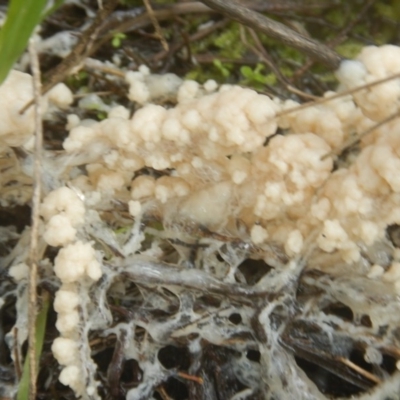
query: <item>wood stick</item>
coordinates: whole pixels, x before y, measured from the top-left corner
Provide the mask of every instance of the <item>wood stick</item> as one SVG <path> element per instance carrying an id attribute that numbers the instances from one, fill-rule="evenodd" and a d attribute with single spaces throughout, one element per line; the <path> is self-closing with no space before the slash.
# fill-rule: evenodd
<path id="1" fill-rule="evenodd" d="M 36 346 L 36 329 L 37 307 L 37 281 L 39 257 L 38 245 L 39 241 L 39 233 L 41 194 L 42 167 L 41 156 L 43 141 L 42 114 L 41 109 L 41 86 L 40 71 L 38 55 L 35 49 L 34 40 L 30 38 L 29 45 L 29 50 L 33 79 L 34 111 L 35 136 L 34 155 L 34 182 L 32 202 L 31 228 L 29 258 L 30 263 L 29 274 L 29 316 L 28 323 L 29 345 L 28 354 L 30 366 L 29 373 L 29 400 L 35 400 L 37 390 L 36 383 L 37 379 Z"/>
<path id="2" fill-rule="evenodd" d="M 291 47 L 293 47 L 302 52 L 336 70 L 341 62 L 341 57 L 334 51 L 325 45 L 301 35 L 282 24 L 266 17 L 243 6 L 236 0 L 202 0 L 202 2 L 211 8 L 218 11 L 231 18 L 253 29 L 258 30 L 282 42 Z"/>

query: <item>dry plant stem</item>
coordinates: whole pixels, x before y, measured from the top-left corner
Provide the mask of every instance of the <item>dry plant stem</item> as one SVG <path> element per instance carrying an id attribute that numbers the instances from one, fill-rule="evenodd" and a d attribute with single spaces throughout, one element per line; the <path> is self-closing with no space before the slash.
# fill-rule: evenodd
<path id="1" fill-rule="evenodd" d="M 13 333 L 13 338 L 14 342 L 13 349 L 13 353 L 15 361 L 15 369 L 16 375 L 18 380 L 20 380 L 22 376 L 22 369 L 21 362 L 20 347 L 17 345 L 18 341 L 18 328 L 14 326 Z"/>
<path id="2" fill-rule="evenodd" d="M 284 25 L 268 18 L 243 6 L 235 0 L 228 1 L 222 0 L 203 0 L 202 2 L 214 9 L 219 11 L 237 21 L 249 27 L 260 31 L 278 40 L 307 54 L 311 57 L 322 62 L 332 68 L 336 69 L 340 65 L 341 57 L 335 51 L 324 45 L 298 34 Z"/>
<path id="3" fill-rule="evenodd" d="M 100 34 L 104 35 L 96 45 L 96 49 L 103 43 L 107 41 L 111 38 L 114 31 L 122 32 L 122 33 L 136 30 L 148 26 L 151 22 L 149 14 L 142 9 L 134 9 L 134 10 L 122 12 L 120 11 L 115 12 L 105 21 L 100 30 Z M 171 5 L 165 8 L 154 10 L 154 16 L 158 21 L 170 19 L 177 15 L 200 14 L 210 12 L 210 9 L 200 2 L 190 2 L 188 3 L 180 3 Z"/>
<path id="4" fill-rule="evenodd" d="M 110 15 L 117 5 L 120 0 L 109 0 L 97 14 L 93 22 L 86 31 L 84 31 L 79 42 L 68 56 L 45 77 L 46 82 L 43 87 L 43 94 L 47 92 L 58 83 L 63 81 L 71 71 L 79 65 L 89 53 L 92 46 L 99 32 L 100 27 L 105 18 Z"/>
<path id="5" fill-rule="evenodd" d="M 156 33 L 160 40 L 164 50 L 168 51 L 169 49 L 168 44 L 166 40 L 162 34 L 162 31 L 159 23 L 154 13 L 154 11 L 149 1 L 150 0 L 143 0 L 145 6 L 156 32 Z"/>
<path id="6" fill-rule="evenodd" d="M 90 94 L 93 94 L 101 97 L 102 96 L 107 96 L 113 93 L 110 91 L 100 91 L 98 92 L 91 92 Z M 77 94 L 73 96 L 74 98 L 75 99 L 79 99 L 87 96 L 88 94 L 86 93 L 80 93 L 82 94 Z"/>
<path id="7" fill-rule="evenodd" d="M 305 93 L 289 84 L 285 78 L 281 73 L 279 69 L 274 63 L 265 50 L 256 32 L 252 29 L 248 28 L 249 31 L 257 47 L 252 46 L 248 43 L 248 47 L 266 64 L 270 67 L 277 77 L 287 90 L 304 98 L 316 100 L 318 97 Z"/>
<path id="8" fill-rule="evenodd" d="M 149 14 L 142 8 L 137 8 L 127 11 L 116 11 L 106 19 L 100 30 L 99 36 L 102 36 L 91 49 L 90 54 L 94 53 L 105 43 L 112 38 L 113 32 L 117 31 L 122 33 L 134 31 L 141 28 L 147 27 L 151 22 Z M 201 2 L 184 2 L 174 4 L 166 5 L 159 9 L 153 9 L 155 18 L 159 21 L 172 19 L 178 15 L 182 15 L 186 16 L 192 14 L 215 13 L 215 10 L 211 9 Z M 297 9 L 304 9 L 304 6 L 292 3 L 251 2 L 247 7 L 260 12 L 270 12 L 293 11 Z M 140 60 L 141 63 L 146 64 L 145 60 Z M 130 50 L 126 49 L 127 53 Z"/>
<path id="9" fill-rule="evenodd" d="M 165 386 L 160 386 L 157 390 L 160 395 L 162 398 L 162 400 L 172 400 L 171 397 L 169 397 L 164 387 Z"/>
<path id="10" fill-rule="evenodd" d="M 343 357 L 340 357 L 339 360 L 340 361 L 358 373 L 362 375 L 366 378 L 379 385 L 382 381 L 378 377 L 371 373 L 360 367 L 356 364 L 349 360 Z"/>
<path id="11" fill-rule="evenodd" d="M 200 377 L 187 374 L 183 372 L 178 372 L 177 375 L 182 378 L 185 379 L 192 381 L 193 381 L 199 384 L 203 384 L 204 382 L 204 380 Z"/>
<path id="12" fill-rule="evenodd" d="M 255 56 L 255 54 L 251 54 L 249 55 L 244 57 L 240 59 L 236 59 L 227 57 L 218 57 L 218 60 L 222 62 L 223 63 L 230 63 L 236 65 L 252 65 L 256 66 L 256 64 L 260 62 L 259 57 Z M 200 64 L 212 64 L 215 60 L 215 55 L 211 54 L 198 54 L 194 56 L 196 62 Z"/>
<path id="13" fill-rule="evenodd" d="M 359 142 L 363 138 L 375 130 L 389 122 L 400 116 L 400 112 L 396 112 L 391 115 L 375 124 L 374 125 L 355 137 L 348 140 L 341 146 L 326 154 L 320 159 L 323 160 L 329 157 L 333 156 L 337 156 L 346 150 L 350 148 Z"/>
<path id="14" fill-rule="evenodd" d="M 322 9 L 329 8 L 329 3 L 321 2 L 308 3 L 306 2 L 300 2 L 296 0 L 292 1 L 270 0 L 269 1 L 259 0 L 251 1 L 247 0 L 243 1 L 251 8 L 261 12 L 282 12 L 286 11 L 293 12 L 297 11 L 301 12 L 307 11 L 311 9 Z"/>
<path id="15" fill-rule="evenodd" d="M 45 82 L 42 89 L 42 94 L 46 93 L 57 84 L 63 81 L 75 68 L 79 67 L 83 60 L 88 56 L 98 34 L 102 23 L 107 16 L 110 15 L 120 0 L 109 0 L 106 4 L 97 14 L 93 22 L 86 31 L 84 31 L 78 43 L 67 57 L 44 77 Z M 33 100 L 23 107 L 20 112 L 22 114 L 33 104 Z"/>
<path id="16" fill-rule="evenodd" d="M 346 39 L 348 34 L 355 26 L 358 22 L 362 21 L 370 7 L 373 5 L 376 0 L 368 0 L 357 15 L 348 23 L 346 25 L 339 33 L 335 38 L 327 43 L 328 46 L 333 48 L 341 43 Z M 293 80 L 299 79 L 305 73 L 313 66 L 314 62 L 313 60 L 309 60 L 306 64 L 296 71 L 292 79 Z"/>
<path id="17" fill-rule="evenodd" d="M 132 31 L 149 25 L 151 22 L 149 14 L 145 12 L 143 8 L 137 8 L 126 11 L 116 11 L 105 21 L 100 31 L 109 38 L 113 31 L 124 32 Z M 155 18 L 159 21 L 169 19 L 177 15 L 183 15 L 203 13 L 215 13 L 215 10 L 211 9 L 201 2 L 181 2 L 183 3 L 169 4 L 157 9 L 153 9 Z M 298 9 L 304 10 L 304 6 L 293 3 L 284 3 L 278 2 L 276 3 L 259 1 L 249 3 L 248 8 L 261 12 L 271 12 L 294 11 Z"/>
<path id="18" fill-rule="evenodd" d="M 125 78 L 125 73 L 121 70 L 120 69 L 103 64 L 101 61 L 91 58 L 87 58 L 84 62 L 84 66 L 89 69 L 96 70 L 97 70 L 103 73 L 113 75 L 123 79 Z"/>
<path id="19" fill-rule="evenodd" d="M 368 0 L 364 5 L 359 11 L 353 19 L 349 21 L 346 25 L 339 33 L 334 39 L 329 42 L 328 41 L 328 45 L 332 47 L 336 46 L 344 41 L 347 37 L 347 36 L 355 26 L 355 25 L 363 20 L 366 14 L 370 7 L 374 4 L 376 0 Z"/>
<path id="20" fill-rule="evenodd" d="M 123 370 L 124 354 L 123 350 L 126 345 L 127 339 L 127 332 L 124 328 L 121 331 L 120 337 L 116 340 L 114 352 L 111 361 L 107 370 L 107 380 L 109 384 L 111 393 L 113 397 L 117 398 L 120 394 L 120 380 Z"/>
<path id="21" fill-rule="evenodd" d="M 235 283 L 224 283 L 202 271 L 189 269 L 181 269 L 165 263 L 145 260 L 126 258 L 121 266 L 120 274 L 126 279 L 134 282 L 138 284 L 149 285 L 157 285 L 176 286 L 226 296 L 234 299 L 240 303 L 249 305 L 253 304 L 252 298 L 260 297 L 265 298 L 274 297 L 276 293 L 282 290 L 282 285 L 276 284 L 276 280 L 272 275 L 268 284 L 261 288 Z M 298 279 L 297 274 L 302 268 L 302 264 L 298 262 L 297 272 L 293 278 L 293 281 L 284 283 L 287 292 L 289 288 Z"/>
<path id="22" fill-rule="evenodd" d="M 215 23 L 210 27 L 202 29 L 184 40 L 178 43 L 174 44 L 170 46 L 170 50 L 168 51 L 163 50 L 156 54 L 152 57 L 151 61 L 155 63 L 160 61 L 168 56 L 172 52 L 174 53 L 178 51 L 186 45 L 188 47 L 188 51 L 190 51 L 190 43 L 200 40 L 217 30 L 224 27 L 228 22 L 227 18 L 223 20 Z M 192 59 L 188 56 L 188 60 Z"/>
<path id="23" fill-rule="evenodd" d="M 279 117 L 290 113 L 299 111 L 312 106 L 317 105 L 323 104 L 332 100 L 361 91 L 361 90 L 368 89 L 377 85 L 382 84 L 389 81 L 400 77 L 400 73 L 396 73 L 388 77 L 371 82 L 370 83 L 337 93 L 334 95 L 328 97 L 320 98 L 317 100 L 299 105 L 277 113 L 276 116 Z"/>
<path id="24" fill-rule="evenodd" d="M 29 258 L 30 262 L 29 285 L 29 345 L 30 379 L 29 400 L 36 400 L 36 383 L 37 375 L 36 352 L 36 330 L 37 300 L 37 280 L 39 256 L 38 252 L 39 228 L 40 216 L 39 216 L 41 197 L 41 156 L 43 137 L 41 115 L 41 89 L 40 70 L 38 56 L 35 50 L 33 39 L 29 40 L 29 51 L 31 62 L 31 66 L 33 77 L 34 110 L 35 130 L 34 161 L 34 177 L 32 202 L 31 231 Z"/>
<path id="25" fill-rule="evenodd" d="M 105 21 L 100 30 L 99 34 L 100 38 L 90 51 L 89 55 L 95 53 L 101 46 L 112 38 L 113 32 L 117 31 L 122 33 L 134 31 L 141 28 L 147 27 L 151 22 L 149 14 L 141 9 L 134 9 L 134 10 L 123 12 L 118 11 L 114 13 Z M 159 21 L 170 19 L 178 15 L 199 14 L 210 12 L 210 8 L 199 2 L 191 2 L 189 3 L 184 3 L 174 4 L 162 9 L 154 10 L 154 16 Z M 140 61 L 145 64 L 144 60 Z M 132 53 L 132 58 L 134 58 Z M 140 58 L 136 55 L 134 56 Z"/>

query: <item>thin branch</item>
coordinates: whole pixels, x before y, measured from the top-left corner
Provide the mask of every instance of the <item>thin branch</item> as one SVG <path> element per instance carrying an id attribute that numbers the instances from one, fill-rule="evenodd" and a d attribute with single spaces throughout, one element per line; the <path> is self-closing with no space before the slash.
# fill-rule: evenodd
<path id="1" fill-rule="evenodd" d="M 383 383 L 382 382 L 382 380 L 375 375 L 358 366 L 358 365 L 349 360 L 344 357 L 339 357 L 339 361 L 346 365 L 352 369 L 356 372 L 373 382 L 377 384 Z"/>
<path id="2" fill-rule="evenodd" d="M 400 78 L 400 73 L 396 73 L 388 77 L 383 78 L 363 85 L 340 92 L 328 97 L 320 98 L 318 100 L 306 103 L 278 112 L 276 115 L 278 117 L 299 111 L 312 106 L 323 104 L 332 100 L 334 100 L 363 90 L 368 89 L 377 85 L 382 84 L 397 78 Z"/>
<path id="3" fill-rule="evenodd" d="M 170 46 L 170 50 L 168 51 L 163 50 L 156 54 L 152 57 L 151 62 L 155 63 L 160 61 L 166 57 L 170 54 L 178 51 L 185 46 L 187 47 L 188 53 L 190 53 L 190 43 L 192 43 L 202 39 L 207 36 L 219 29 L 223 28 L 228 22 L 227 18 L 222 20 L 214 23 L 214 24 L 207 28 L 202 29 L 198 31 L 192 35 L 188 37 L 184 37 L 184 40 L 181 41 Z M 188 60 L 192 59 L 192 55 L 188 55 Z M 197 61 L 197 56 L 195 56 L 195 57 Z"/>
<path id="4" fill-rule="evenodd" d="M 157 389 L 158 394 L 161 396 L 162 400 L 172 400 L 172 399 L 167 393 L 164 387 L 165 386 L 160 385 Z"/>
<path id="5" fill-rule="evenodd" d="M 366 15 L 371 6 L 373 5 L 376 0 L 368 0 L 364 5 L 361 10 L 357 13 L 355 17 L 346 24 L 341 30 L 335 38 L 327 43 L 329 47 L 333 48 L 343 42 L 347 37 L 347 36 L 356 25 L 365 18 Z M 313 66 L 315 60 L 309 60 L 306 64 L 301 67 L 294 75 L 293 79 L 298 79 L 308 70 Z"/>
<path id="6" fill-rule="evenodd" d="M 68 56 L 44 77 L 45 82 L 42 89 L 42 94 L 45 94 L 57 84 L 63 81 L 74 69 L 78 67 L 89 54 L 92 47 L 100 31 L 103 22 L 112 12 L 120 0 L 109 0 L 103 8 L 99 10 L 93 22 L 82 34 L 80 40 Z M 20 112 L 22 114 L 33 104 L 33 100 L 23 107 Z"/>
<path id="7" fill-rule="evenodd" d="M 105 18 L 110 15 L 117 5 L 120 0 L 109 0 L 98 12 L 93 22 L 86 31 L 83 32 L 80 40 L 70 54 L 45 77 L 46 82 L 43 87 L 43 94 L 47 92 L 58 83 L 63 81 L 73 69 L 80 65 L 83 60 L 87 57 L 94 42 L 97 37 L 101 26 Z"/>
<path id="8" fill-rule="evenodd" d="M 41 85 L 39 61 L 35 48 L 33 39 L 29 40 L 29 50 L 33 80 L 34 110 L 35 132 L 34 159 L 34 174 L 31 221 L 32 219 L 29 256 L 30 263 L 29 286 L 29 351 L 30 372 L 29 379 L 30 383 L 29 400 L 36 400 L 36 395 L 37 366 L 36 357 L 36 327 L 37 305 L 37 280 L 39 256 L 38 248 L 39 236 L 39 214 L 41 198 L 41 169 L 42 165 L 41 160 L 42 145 L 43 141 L 41 102 Z"/>
<path id="9" fill-rule="evenodd" d="M 21 350 L 19 345 L 18 344 L 18 327 L 14 327 L 13 332 L 13 342 L 14 340 L 13 348 L 13 352 L 15 369 L 16 375 L 18 380 L 20 380 L 22 376 L 21 357 Z"/>
<path id="10" fill-rule="evenodd" d="M 318 97 L 311 95 L 300 90 L 294 87 L 287 81 L 266 51 L 255 31 L 252 29 L 248 28 L 250 34 L 254 40 L 255 46 L 250 45 L 244 35 L 242 39 L 247 46 L 267 65 L 268 65 L 281 83 L 287 90 L 300 96 L 304 98 L 311 99 L 318 99 Z"/>
<path id="11" fill-rule="evenodd" d="M 341 58 L 337 53 L 325 45 L 317 42 L 299 34 L 282 24 L 266 17 L 242 5 L 236 0 L 202 0 L 202 2 L 212 8 L 249 27 L 260 31 L 284 43 L 289 46 L 297 49 L 307 54 L 311 57 L 322 62 L 331 67 L 336 69 L 340 65 Z"/>
<path id="12" fill-rule="evenodd" d="M 150 18 L 156 32 L 156 33 L 160 40 L 164 50 L 168 51 L 169 49 L 168 43 L 162 34 L 162 31 L 159 23 L 154 13 L 154 11 L 149 1 L 150 0 L 143 0 L 145 6 Z"/>
<path id="13" fill-rule="evenodd" d="M 138 7 L 123 11 L 119 10 L 114 12 L 105 20 L 101 30 L 101 34 L 113 33 L 113 31 L 124 32 L 132 31 L 147 26 L 151 23 L 150 18 L 144 7 Z M 200 1 L 186 1 L 184 2 L 163 5 L 154 9 L 154 15 L 158 21 L 163 20 L 170 19 L 178 15 L 182 15 L 186 16 L 192 14 L 214 13 L 217 11 L 208 7 Z M 257 1 L 248 3 L 246 7 L 259 12 L 268 12 L 273 13 L 287 11 L 304 11 L 305 9 L 325 7 L 324 5 L 314 4 L 308 4 L 305 6 L 296 2 L 263 2 Z"/>
<path id="14" fill-rule="evenodd" d="M 108 74 L 116 76 L 120 78 L 125 78 L 125 72 L 124 72 L 120 69 L 107 65 L 100 61 L 96 59 L 91 58 L 87 58 L 84 62 L 84 66 L 89 69 L 96 70 L 97 70 L 105 74 Z"/>
<path id="15" fill-rule="evenodd" d="M 180 377 L 184 379 L 192 381 L 197 383 L 201 385 L 205 382 L 204 381 L 201 377 L 188 374 L 187 373 L 178 371 L 177 374 Z"/>
<path id="16" fill-rule="evenodd" d="M 368 11 L 375 2 L 377 0 L 368 0 L 353 18 L 346 25 L 333 40 L 328 43 L 328 45 L 333 47 L 336 46 L 342 42 L 347 38 L 347 36 L 354 28 L 358 23 L 364 20 Z"/>
<path id="17" fill-rule="evenodd" d="M 349 148 L 350 148 L 356 144 L 369 134 L 380 127 L 399 117 L 400 116 L 400 112 L 396 110 L 396 112 L 392 114 L 380 121 L 375 124 L 358 135 L 344 142 L 343 145 L 335 149 L 321 157 L 321 161 L 325 159 L 332 156 L 337 156 Z"/>

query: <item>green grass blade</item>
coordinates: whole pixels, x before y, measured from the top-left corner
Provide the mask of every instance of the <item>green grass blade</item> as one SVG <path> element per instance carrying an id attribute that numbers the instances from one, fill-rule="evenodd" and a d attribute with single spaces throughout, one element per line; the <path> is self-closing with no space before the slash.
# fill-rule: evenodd
<path id="1" fill-rule="evenodd" d="M 45 335 L 47 318 L 49 306 L 50 304 L 49 295 L 46 291 L 42 296 L 43 301 L 42 303 L 42 307 L 37 316 L 36 323 L 36 360 L 38 366 L 39 362 L 43 346 L 44 337 Z M 25 358 L 24 366 L 22 376 L 19 385 L 18 389 L 17 400 L 27 400 L 29 397 L 29 379 L 30 367 L 29 354 L 27 354 Z"/>
<path id="2" fill-rule="evenodd" d="M 47 9 L 42 18 L 44 19 L 46 18 L 54 12 L 63 4 L 64 0 L 54 0 L 54 2 L 52 6 L 48 9 Z"/>
<path id="3" fill-rule="evenodd" d="M 24 50 L 31 35 L 35 27 L 41 20 L 44 10 L 46 6 L 47 0 L 11 0 L 9 6 L 5 23 L 0 31 L 0 84 L 4 81 L 12 67 Z"/>

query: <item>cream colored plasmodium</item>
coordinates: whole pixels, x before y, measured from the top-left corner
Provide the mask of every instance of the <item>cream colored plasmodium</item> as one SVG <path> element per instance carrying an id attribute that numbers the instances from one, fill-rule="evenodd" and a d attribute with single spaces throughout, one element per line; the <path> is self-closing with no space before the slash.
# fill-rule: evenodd
<path id="1" fill-rule="evenodd" d="M 0 143 L 6 144 L 10 146 L 20 146 L 27 142 L 32 136 L 34 131 L 34 112 L 31 106 L 25 112 L 21 113 L 25 106 L 33 100 L 33 88 L 31 75 L 15 70 L 11 70 L 6 79 L 0 86 Z M 60 83 L 48 92 L 42 99 L 42 112 L 46 112 L 50 103 L 59 108 L 64 108 L 68 106 L 72 103 L 73 99 L 71 91 L 64 84 Z"/>
<path id="2" fill-rule="evenodd" d="M 349 95 L 276 118 L 277 113 L 295 106 L 293 101 L 284 102 L 261 95 L 252 90 L 226 85 L 217 89 L 213 82 L 203 86 L 193 81 L 186 81 L 179 87 L 176 107 L 167 109 L 159 105 L 149 104 L 135 112 L 129 121 L 125 111 L 120 115 L 116 112 L 106 121 L 73 127 L 64 145 L 67 152 L 85 152 L 93 146 L 93 154 L 99 151 L 97 161 L 87 167 L 90 181 L 97 191 L 117 196 L 129 196 L 135 203 L 130 203 L 132 214 L 137 216 L 147 202 L 154 201 L 159 205 L 158 211 L 168 219 L 171 215 L 221 229 L 235 219 L 244 221 L 250 232 L 255 223 L 268 231 L 268 240 L 280 243 L 288 254 L 298 254 L 310 235 L 317 235 L 317 244 L 324 252 L 338 252 L 349 264 L 359 258 L 359 240 L 367 246 L 383 238 L 386 226 L 400 220 L 400 208 L 396 195 L 400 187 L 397 171 L 400 164 L 397 124 L 393 121 L 388 132 L 375 132 L 373 141 L 363 142 L 362 151 L 352 165 L 333 171 L 333 159 L 322 157 L 349 138 L 354 132 L 371 123 L 371 110 L 381 105 L 377 99 L 371 106 L 373 95 L 382 96 L 380 85 L 368 90 L 368 96 L 359 94 Z M 339 91 L 398 72 L 397 49 L 391 46 L 365 48 L 356 61 L 345 61 L 337 72 L 340 82 Z M 160 171 L 171 170 L 171 176 L 154 177 L 134 174 L 144 166 Z M 143 68 L 131 80 L 144 83 L 152 74 Z M 249 236 L 261 244 L 265 235 L 256 233 L 257 229 Z M 273 136 L 265 147 L 265 139 L 277 132 L 279 126 L 286 134 Z M 379 66 L 375 62 L 380 53 L 385 65 Z M 177 202 L 181 205 L 176 216 L 173 205 Z M 398 100 L 393 100 L 392 108 L 397 106 Z M 335 92 L 329 92 L 324 96 L 329 98 Z M 382 115 L 377 110 L 374 120 Z"/>
<path id="3" fill-rule="evenodd" d="M 85 243 L 79 241 L 68 245 L 60 250 L 55 260 L 55 264 L 54 269 L 56 274 L 60 280 L 66 283 L 70 283 L 77 282 L 85 276 L 87 276 L 96 282 L 101 276 L 101 268 L 99 262 L 97 261 L 95 251 L 90 243 Z"/>
<path id="4" fill-rule="evenodd" d="M 87 313 L 90 306 L 87 293 L 93 282 L 99 280 L 102 275 L 102 270 L 95 251 L 91 243 L 87 242 L 76 241 L 60 249 L 54 263 L 54 271 L 62 284 L 60 288 L 56 293 L 54 303 L 54 309 L 57 313 L 56 329 L 60 332 L 60 336 L 53 342 L 52 351 L 56 359 L 63 367 L 59 377 L 60 382 L 72 388 L 77 395 L 87 397 L 87 380 L 95 388 L 97 384 L 93 375 L 82 367 L 92 363 L 88 351 L 82 351 L 82 347 L 88 349 L 87 339 L 82 329 L 88 322 L 82 317 Z M 97 398 L 96 391 L 94 390 L 91 398 Z"/>
<path id="5" fill-rule="evenodd" d="M 90 242 L 84 242 L 76 239 L 78 230 L 82 229 L 85 218 L 86 211 L 84 202 L 76 192 L 68 187 L 63 186 L 47 194 L 41 205 L 41 215 L 45 221 L 44 240 L 51 246 L 61 246 L 54 261 L 54 272 L 61 282 L 61 287 L 55 294 L 54 308 L 57 313 L 56 327 L 61 336 L 54 341 L 52 348 L 53 354 L 60 364 L 64 366 L 59 378 L 60 382 L 71 387 L 78 396 L 86 396 L 86 383 L 88 379 L 96 386 L 93 376 L 82 370 L 82 366 L 90 362 L 84 358 L 89 357 L 86 352 L 78 351 L 82 344 L 86 343 L 87 339 L 82 333 L 82 328 L 87 322 L 82 319 L 82 315 L 87 312 L 88 302 L 86 297 L 82 295 L 85 287 L 88 291 L 90 286 L 102 276 L 102 269 L 95 250 Z"/>
<path id="6" fill-rule="evenodd" d="M 300 250 L 301 236 L 305 242 L 311 232 L 324 231 L 326 221 L 337 221 L 344 233 L 342 242 L 335 236 L 321 236 L 317 242 L 321 250 L 341 253 L 349 263 L 357 259 L 358 240 L 368 245 L 383 239 L 385 227 L 400 220 L 400 208 L 397 197 L 400 186 L 397 171 L 400 167 L 398 130 L 399 120 L 394 120 L 362 141 L 360 154 L 346 167 L 332 172 L 332 159 L 321 160 L 322 156 L 357 132 L 397 110 L 399 106 L 399 79 L 349 95 L 276 118 L 276 114 L 297 105 L 292 101 L 272 100 L 249 89 L 226 85 L 218 88 L 214 81 L 201 85 L 193 81 L 180 82 L 166 77 L 154 76 L 144 67 L 138 73 L 126 74 L 129 82 L 142 82 L 148 90 L 163 86 L 152 83 L 161 81 L 177 92 L 177 106 L 169 109 L 149 103 L 130 116 L 127 108 L 113 104 L 108 118 L 100 122 L 70 118 L 70 133 L 63 146 L 68 154 L 86 154 L 90 161 L 85 165 L 89 182 L 85 187 L 88 200 L 94 190 L 97 199 L 105 193 L 109 199 L 115 197 L 140 202 L 131 204 L 133 215 L 139 215 L 146 202 L 156 200 L 161 214 L 170 212 L 172 202 L 179 200 L 183 218 L 193 211 L 193 221 L 209 224 L 212 218 L 205 216 L 219 211 L 210 204 L 200 206 L 208 189 L 213 187 L 219 197 L 223 198 L 228 184 L 230 198 L 224 201 L 230 211 L 229 217 L 221 213 L 219 227 L 227 225 L 229 219 L 239 219 L 245 222 L 250 232 L 255 223 L 268 231 L 268 240 L 277 241 L 289 252 Z M 386 77 L 400 71 L 399 50 L 396 46 L 366 47 L 354 61 L 344 61 L 337 74 L 340 82 L 338 91 Z M 20 94 L 22 104 L 31 94 L 28 85 L 31 79 L 27 74 L 13 73 L 1 88 L 4 93 L 7 127 L 2 138 L 23 141 L 33 133 L 23 126 L 31 125 L 9 109 L 14 103 L 7 88 L 13 78 L 21 87 L 13 96 Z M 80 225 L 69 214 L 68 209 L 49 213 L 45 202 L 43 214 L 46 222 L 45 240 L 56 247 L 74 242 Z M 48 98 L 61 107 L 71 100 L 70 92 L 59 86 Z M 136 174 L 143 167 L 173 171 L 171 175 L 158 178 Z M 276 133 L 279 126 L 285 135 L 276 135 L 264 146 L 265 139 Z M 133 96 L 141 94 L 131 87 Z M 327 92 L 324 97 L 332 96 L 334 92 Z M 260 235 L 252 234 L 257 242 Z M 145 104 L 148 100 L 138 101 Z"/>
<path id="7" fill-rule="evenodd" d="M 60 187 L 47 195 L 42 203 L 40 211 L 46 222 L 45 229 L 43 236 L 45 241 L 52 246 L 60 246 L 71 242 L 75 239 L 77 231 L 76 228 L 83 224 L 85 213 L 85 207 L 83 202 L 73 190 L 67 187 Z"/>

